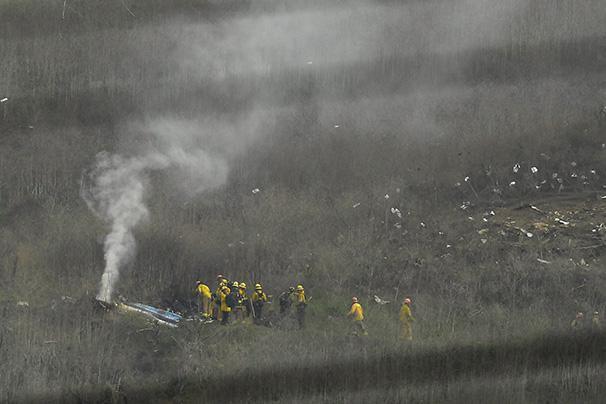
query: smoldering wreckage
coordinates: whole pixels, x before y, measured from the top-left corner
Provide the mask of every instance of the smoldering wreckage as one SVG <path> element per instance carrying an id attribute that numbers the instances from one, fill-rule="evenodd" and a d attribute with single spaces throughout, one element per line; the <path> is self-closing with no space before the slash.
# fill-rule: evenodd
<path id="1" fill-rule="evenodd" d="M 520 177 L 521 164 L 515 163 L 512 170 L 520 185 L 525 181 L 537 189 L 536 184 L 554 188 L 558 193 L 542 199 L 537 197 L 533 203 L 518 203 L 512 206 L 495 205 L 487 210 L 469 201 L 462 202 L 458 209 L 462 214 L 461 221 L 471 221 L 477 228 L 477 240 L 468 240 L 448 234 L 444 231 L 432 228 L 430 220 L 422 221 L 417 231 L 437 231 L 437 239 L 447 239 L 444 257 L 458 248 L 470 242 L 486 248 L 495 243 L 520 246 L 526 243 L 540 242 L 547 246 L 553 244 L 553 256 L 539 255 L 535 260 L 542 265 L 551 265 L 559 250 L 558 243 L 566 239 L 574 239 L 576 252 L 590 252 L 604 248 L 606 244 L 606 208 L 604 204 L 606 197 L 594 191 L 587 193 L 563 193 L 564 186 L 573 186 L 554 173 L 544 172 L 545 179 L 537 179 L 539 168 L 529 164 L 527 179 Z M 122 296 L 108 301 L 101 298 L 104 294 L 100 293 L 93 301 L 95 306 L 105 311 L 137 314 L 161 326 L 176 328 L 187 322 L 197 322 L 201 324 L 209 324 L 216 320 L 227 323 L 221 315 L 223 289 L 235 289 L 239 307 L 233 309 L 232 322 L 244 319 L 244 309 L 249 298 L 244 283 L 229 282 L 220 274 L 217 289 L 214 293 L 199 280 L 195 289 L 199 301 L 197 305 L 190 302 L 186 304 L 176 301 L 161 308 L 138 302 L 132 302 Z M 570 164 L 574 172 L 566 176 L 572 181 L 582 180 L 584 186 L 596 185 L 600 175 L 594 170 L 588 170 L 587 174 L 575 175 L 580 170 L 574 162 Z M 400 230 L 415 225 L 406 222 L 406 216 L 411 215 L 400 206 L 390 206 L 388 211 L 396 222 L 393 226 Z M 301 299 L 297 302 L 295 287 L 283 292 L 277 301 L 281 315 L 293 304 L 301 303 Z M 573 266 L 588 267 L 597 259 L 591 254 L 586 257 L 572 256 L 568 259 Z M 261 322 L 254 313 L 251 317 L 255 324 L 272 326 L 272 319 L 279 321 L 277 306 Z M 367 301 L 382 306 L 397 300 L 397 295 L 392 301 L 375 295 Z M 62 302 L 75 305 L 76 299 L 63 295 Z M 258 289 L 262 293 L 267 304 L 272 305 L 275 300 Z M 468 175 L 463 182 L 470 184 L 470 190 L 474 191 L 471 179 Z M 251 194 L 256 195 L 262 191 L 255 187 Z M 311 298 L 303 296 L 303 302 L 307 305 Z M 19 302 L 20 307 L 28 307 L 28 302 Z M 356 202 L 351 209 L 357 209 L 362 203 Z M 250 315 L 254 310 L 252 304 L 248 309 Z M 575 318 L 573 329 L 580 321 Z M 594 319 L 599 319 L 599 314 L 594 313 Z M 351 305 L 359 303 L 357 297 Z M 389 193 L 382 199 L 389 200 Z M 456 183 L 455 187 L 461 187 L 461 183 Z M 223 300 L 230 300 L 226 294 Z M 362 335 L 367 331 L 362 327 Z M 551 250 L 543 248 L 544 253 Z"/>

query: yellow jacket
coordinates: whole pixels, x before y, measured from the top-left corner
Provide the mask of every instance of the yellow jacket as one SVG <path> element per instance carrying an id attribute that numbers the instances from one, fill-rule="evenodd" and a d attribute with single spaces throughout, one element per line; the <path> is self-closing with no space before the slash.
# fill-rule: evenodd
<path id="1" fill-rule="evenodd" d="M 209 287 L 207 285 L 203 284 L 199 284 L 197 287 L 197 290 L 199 294 L 203 297 L 210 298 L 211 296 L 211 291 Z"/>
<path id="2" fill-rule="evenodd" d="M 358 303 L 353 303 L 350 311 L 347 316 L 353 316 L 353 321 L 362 321 L 364 318 L 363 310 L 362 306 Z"/>
<path id="3" fill-rule="evenodd" d="M 265 293 L 261 291 L 262 292 L 258 292 L 256 291 L 252 294 L 252 298 L 253 302 L 261 301 L 262 302 L 267 302 L 267 297 Z"/>
<path id="4" fill-rule="evenodd" d="M 230 294 L 230 290 L 228 288 L 225 292 L 221 291 L 219 295 L 220 299 L 220 311 L 223 312 L 231 312 L 231 308 L 227 305 L 226 299 L 229 294 Z"/>
<path id="5" fill-rule="evenodd" d="M 403 304 L 400 311 L 400 321 L 405 324 L 407 324 L 414 321 L 414 317 L 412 315 L 410 307 L 406 304 Z"/>
<path id="6" fill-rule="evenodd" d="M 305 304 L 306 302 L 305 292 L 303 291 L 295 293 L 295 297 L 297 304 Z"/>

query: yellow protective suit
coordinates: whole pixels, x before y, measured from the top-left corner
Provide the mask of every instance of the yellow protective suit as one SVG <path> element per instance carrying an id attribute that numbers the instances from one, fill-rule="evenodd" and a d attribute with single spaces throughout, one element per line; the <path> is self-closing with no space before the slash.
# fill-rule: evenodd
<path id="1" fill-rule="evenodd" d="M 352 316 L 353 321 L 360 321 L 364 320 L 363 308 L 362 307 L 359 303 L 353 303 L 351 307 L 350 311 L 347 316 Z"/>
<path id="2" fill-rule="evenodd" d="M 405 340 L 409 340 L 409 341 L 413 339 L 412 330 L 412 322 L 414 322 L 414 318 L 412 315 L 409 305 L 403 304 L 400 311 L 400 315 L 401 329 L 400 338 Z"/>
<path id="3" fill-rule="evenodd" d="M 227 297 L 231 292 L 229 288 L 227 288 L 223 291 L 221 291 L 219 296 L 220 298 L 220 311 L 223 313 L 227 313 L 231 312 L 231 308 L 227 305 L 227 300 L 226 302 Z"/>
<path id="4" fill-rule="evenodd" d="M 212 315 L 212 311 L 210 306 L 211 292 L 210 288 L 204 284 L 199 284 L 197 287 L 197 291 L 200 296 L 200 311 L 203 316 L 207 317 Z"/>

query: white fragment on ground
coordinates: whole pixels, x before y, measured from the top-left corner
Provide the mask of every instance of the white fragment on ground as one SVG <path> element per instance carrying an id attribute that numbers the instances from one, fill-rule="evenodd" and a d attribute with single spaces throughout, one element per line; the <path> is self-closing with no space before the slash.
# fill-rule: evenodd
<path id="1" fill-rule="evenodd" d="M 1 99 L 0 98 L 0 103 L 4 103 L 8 101 L 8 99 L 9 98 L 5 97 Z"/>
<path id="2" fill-rule="evenodd" d="M 355 202 L 353 206 L 352 204 L 352 206 L 354 209 L 360 206 L 362 204 L 358 202 L 356 204 Z"/>
<path id="3" fill-rule="evenodd" d="M 16 304 L 17 306 L 22 307 L 29 307 L 29 303 L 26 301 L 18 301 Z"/>
<path id="4" fill-rule="evenodd" d="M 510 187 L 512 187 L 516 185 L 516 181 L 511 181 L 509 184 Z"/>
<path id="5" fill-rule="evenodd" d="M 537 167 L 533 166 L 532 168 L 531 166 L 531 171 L 534 175 L 535 174 L 539 171 Z"/>
<path id="6" fill-rule="evenodd" d="M 488 240 L 483 238 L 484 239 L 481 239 L 482 244 L 486 244 Z"/>
<path id="7" fill-rule="evenodd" d="M 420 222 L 420 226 L 424 228 L 426 227 L 426 224 L 424 222 Z"/>
<path id="8" fill-rule="evenodd" d="M 470 177 L 468 176 L 467 175 L 464 179 L 465 182 L 469 182 L 470 181 Z"/>
<path id="9" fill-rule="evenodd" d="M 385 194 L 384 198 L 387 199 L 391 198 L 390 197 L 389 194 Z"/>
<path id="10" fill-rule="evenodd" d="M 520 164 L 518 163 L 516 163 L 513 167 L 513 171 L 514 173 L 518 173 L 518 172 L 520 168 Z"/>
<path id="11" fill-rule="evenodd" d="M 337 124 L 336 125 L 335 123 L 334 128 L 338 128 L 341 126 Z"/>
<path id="12" fill-rule="evenodd" d="M 260 189 L 258 188 L 254 188 L 252 191 L 253 194 L 256 194 L 260 192 Z"/>
<path id="13" fill-rule="evenodd" d="M 551 264 L 551 262 L 540 258 L 537 258 L 537 260 L 539 263 L 546 264 Z"/>

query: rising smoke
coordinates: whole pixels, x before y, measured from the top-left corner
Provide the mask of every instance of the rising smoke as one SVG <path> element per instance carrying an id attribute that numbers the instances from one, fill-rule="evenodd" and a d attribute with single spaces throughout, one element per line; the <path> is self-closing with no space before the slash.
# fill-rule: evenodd
<path id="1" fill-rule="evenodd" d="M 83 187 L 82 195 L 91 210 L 100 218 L 109 225 L 110 230 L 104 241 L 105 267 L 97 297 L 100 301 L 111 302 L 121 269 L 134 257 L 136 243 L 133 231 L 136 225 L 148 217 L 148 210 L 145 202 L 148 195 L 150 173 L 160 170 L 173 169 L 190 182 L 189 193 L 194 194 L 222 184 L 227 177 L 227 164 L 225 158 L 218 155 L 212 155 L 200 147 L 195 147 L 195 133 L 202 133 L 201 129 L 195 132 L 195 126 L 189 125 L 187 129 L 167 121 L 149 123 L 147 133 L 158 141 L 153 145 L 157 150 L 149 151 L 130 157 L 104 152 L 98 154 L 95 166 L 87 175 L 87 186 Z"/>

